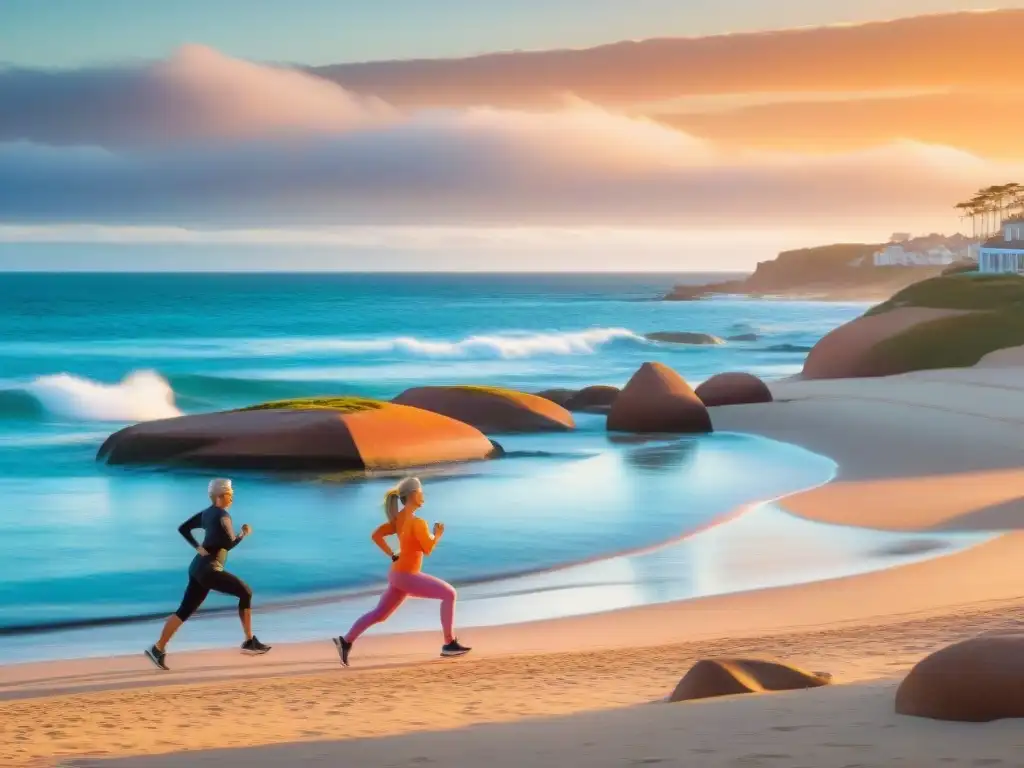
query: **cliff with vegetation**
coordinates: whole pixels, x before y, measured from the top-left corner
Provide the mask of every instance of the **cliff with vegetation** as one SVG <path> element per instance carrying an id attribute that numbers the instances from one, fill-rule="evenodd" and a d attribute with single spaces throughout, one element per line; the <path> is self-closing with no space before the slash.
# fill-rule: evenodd
<path id="1" fill-rule="evenodd" d="M 885 244 L 836 244 L 781 252 L 776 259 L 759 263 L 753 274 L 743 279 L 703 285 L 678 285 L 664 299 L 680 301 L 701 299 L 715 294 L 734 294 L 834 300 L 884 300 L 896 292 L 918 281 L 942 274 L 951 265 L 915 266 L 874 266 L 873 255 L 886 245 Z M 905 245 L 909 248 L 924 248 L 944 246 L 955 252 L 964 251 L 969 240 L 957 234 L 951 237 L 933 235 L 908 241 Z"/>

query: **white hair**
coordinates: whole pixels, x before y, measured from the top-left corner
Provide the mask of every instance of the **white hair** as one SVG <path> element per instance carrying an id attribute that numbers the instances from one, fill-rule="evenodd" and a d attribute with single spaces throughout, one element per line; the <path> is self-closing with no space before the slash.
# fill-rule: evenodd
<path id="1" fill-rule="evenodd" d="M 224 494 L 233 492 L 232 483 L 230 479 L 222 478 L 217 478 L 212 480 L 211 480 L 208 486 L 208 492 L 209 496 L 212 500 Z"/>

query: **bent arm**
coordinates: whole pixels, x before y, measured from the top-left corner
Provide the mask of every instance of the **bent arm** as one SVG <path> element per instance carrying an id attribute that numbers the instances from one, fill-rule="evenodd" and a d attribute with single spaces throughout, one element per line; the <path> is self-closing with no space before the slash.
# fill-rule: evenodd
<path id="1" fill-rule="evenodd" d="M 387 536 L 396 534 L 396 529 L 393 523 L 388 522 L 381 525 L 374 531 L 371 537 L 374 543 L 379 548 L 390 557 L 394 557 L 394 552 L 384 538 Z"/>
<path id="2" fill-rule="evenodd" d="M 414 533 L 419 544 L 425 555 L 430 555 L 437 543 L 438 539 L 430 534 L 426 521 L 417 518 L 414 523 Z"/>
<path id="3" fill-rule="evenodd" d="M 201 512 L 186 520 L 178 529 L 178 531 L 186 541 L 190 544 L 193 549 L 198 549 L 200 545 L 192 534 L 191 531 L 202 527 L 202 514 Z"/>
<path id="4" fill-rule="evenodd" d="M 230 517 L 226 514 L 221 516 L 220 521 L 227 543 L 223 548 L 229 551 L 239 544 L 244 539 L 244 535 L 236 535 L 233 529 L 233 525 Z"/>

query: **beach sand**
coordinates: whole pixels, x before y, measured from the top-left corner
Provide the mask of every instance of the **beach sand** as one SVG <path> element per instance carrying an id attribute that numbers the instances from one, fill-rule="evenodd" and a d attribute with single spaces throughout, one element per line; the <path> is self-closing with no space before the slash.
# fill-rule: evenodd
<path id="1" fill-rule="evenodd" d="M 656 765 L 717 766 L 1024 766 L 1024 723 L 952 724 L 894 715 L 893 694 L 901 676 L 921 657 L 960 638 L 1024 627 L 1024 531 L 1024 465 L 1024 368 L 993 368 L 916 374 L 866 381 L 789 382 L 773 386 L 779 403 L 718 409 L 714 416 L 717 429 L 753 432 L 803 445 L 835 458 L 840 468 L 835 482 L 781 501 L 793 514 L 833 523 L 901 530 L 1005 530 L 1011 532 L 957 554 L 855 577 L 530 624 L 465 631 L 463 639 L 475 647 L 472 657 L 439 661 L 434 633 L 366 637 L 351 669 L 340 669 L 330 643 L 283 645 L 258 660 L 224 650 L 175 655 L 176 671 L 160 676 L 138 656 L 0 667 L 0 765 L 251 766 L 288 765 L 542 767 Z M 676 704 L 661 701 L 695 660 L 723 654 L 771 657 L 834 674 L 837 684 L 819 689 Z"/>

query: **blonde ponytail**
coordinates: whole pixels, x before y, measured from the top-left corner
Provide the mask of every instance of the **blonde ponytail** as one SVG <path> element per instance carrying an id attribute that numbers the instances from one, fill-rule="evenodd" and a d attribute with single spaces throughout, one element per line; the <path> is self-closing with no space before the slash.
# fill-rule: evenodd
<path id="1" fill-rule="evenodd" d="M 400 502 L 404 504 L 409 495 L 416 491 L 422 491 L 422 486 L 419 480 L 414 477 L 406 477 L 396 486 L 388 491 L 385 496 L 384 503 L 385 514 L 387 518 L 396 528 L 397 533 L 398 521 L 400 511 L 399 506 Z"/>
<path id="2" fill-rule="evenodd" d="M 386 493 L 384 503 L 385 514 L 389 522 L 396 525 L 399 512 L 399 494 L 397 488 L 393 488 Z"/>

